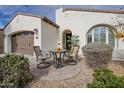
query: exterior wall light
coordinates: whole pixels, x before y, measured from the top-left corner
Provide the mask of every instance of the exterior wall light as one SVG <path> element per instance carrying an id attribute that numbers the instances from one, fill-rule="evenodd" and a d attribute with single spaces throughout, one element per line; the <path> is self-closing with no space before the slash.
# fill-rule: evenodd
<path id="1" fill-rule="evenodd" d="M 36 34 L 36 39 L 38 39 L 39 38 L 38 33 L 38 29 L 34 29 L 34 34 Z"/>
<path id="2" fill-rule="evenodd" d="M 57 47 L 61 48 L 59 47 L 61 47 L 61 43 L 59 41 L 57 44 Z"/>
<path id="3" fill-rule="evenodd" d="M 3 35 L 4 39 L 6 36 L 7 35 Z"/>

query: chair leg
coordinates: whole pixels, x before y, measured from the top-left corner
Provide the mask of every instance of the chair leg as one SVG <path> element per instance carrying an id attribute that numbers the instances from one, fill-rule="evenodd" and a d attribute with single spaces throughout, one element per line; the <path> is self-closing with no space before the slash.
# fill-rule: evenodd
<path id="1" fill-rule="evenodd" d="M 68 59 L 65 63 L 68 65 L 76 65 L 77 64 L 76 60 L 75 60 L 72 58 Z"/>
<path id="2" fill-rule="evenodd" d="M 48 62 L 42 61 L 41 63 L 37 64 L 37 68 L 41 69 L 50 67 L 52 65 Z"/>
<path id="3" fill-rule="evenodd" d="M 76 65 L 78 63 L 74 60 L 71 60 L 73 61 L 69 64 L 72 65 Z"/>

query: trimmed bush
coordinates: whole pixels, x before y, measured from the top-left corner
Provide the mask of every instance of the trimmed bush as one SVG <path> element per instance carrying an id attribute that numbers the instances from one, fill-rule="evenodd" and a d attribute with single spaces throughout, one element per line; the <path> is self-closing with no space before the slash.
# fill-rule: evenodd
<path id="1" fill-rule="evenodd" d="M 97 69 L 96 71 L 95 69 L 93 76 L 94 78 L 92 83 L 89 83 L 88 82 L 87 87 L 92 88 L 124 88 L 124 75 L 123 77 L 119 77 L 114 74 L 113 73 L 111 70 L 105 69 Z"/>
<path id="2" fill-rule="evenodd" d="M 83 54 L 85 58 L 86 63 L 90 66 L 94 68 L 105 68 L 107 66 L 108 62 L 110 62 L 111 61 L 113 48 L 110 46 L 106 44 L 102 43 L 88 43 L 90 44 L 86 45 L 82 48 Z"/>
<path id="3" fill-rule="evenodd" d="M 9 55 L 11 54 L 9 54 L 1 58 L 0 59 L 0 71 L 1 75 L 0 78 L 1 76 L 0 80 L 1 84 L 0 82 L 0 87 L 19 87 L 27 83 L 27 81 L 28 81 L 33 78 L 32 77 L 32 76 L 30 72 L 29 65 L 29 61 L 27 57 L 26 59 L 23 55 L 21 56 L 13 54 Z"/>

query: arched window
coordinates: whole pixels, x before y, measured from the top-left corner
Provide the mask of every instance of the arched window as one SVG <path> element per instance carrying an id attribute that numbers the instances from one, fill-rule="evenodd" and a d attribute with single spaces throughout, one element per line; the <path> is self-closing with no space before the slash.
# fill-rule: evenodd
<path id="1" fill-rule="evenodd" d="M 92 28 L 87 34 L 87 44 L 93 42 L 102 42 L 108 44 L 114 48 L 115 46 L 115 41 L 114 34 L 112 30 L 113 29 L 108 28 L 110 27 L 104 26 L 99 26 Z"/>
<path id="2" fill-rule="evenodd" d="M 87 43 L 88 43 L 92 42 L 92 31 L 90 31 L 87 35 Z"/>

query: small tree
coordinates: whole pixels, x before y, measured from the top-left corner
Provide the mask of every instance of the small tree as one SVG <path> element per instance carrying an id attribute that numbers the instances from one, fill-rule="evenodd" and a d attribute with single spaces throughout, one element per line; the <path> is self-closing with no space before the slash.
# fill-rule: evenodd
<path id="1" fill-rule="evenodd" d="M 113 18 L 114 22 L 113 20 L 112 25 L 117 31 L 116 33 L 115 31 L 115 37 L 117 40 L 117 46 L 118 48 L 118 43 L 119 39 L 123 39 L 124 41 L 124 16 L 122 15 L 120 15 L 115 18 Z"/>
<path id="2" fill-rule="evenodd" d="M 124 32 L 124 16 L 122 15 L 117 16 L 116 18 L 112 18 L 114 19 L 114 23 L 113 21 L 112 24 L 119 32 Z"/>
<path id="3" fill-rule="evenodd" d="M 71 52 L 75 51 L 74 50 L 74 46 L 79 44 L 80 39 L 79 41 L 79 35 L 75 35 L 75 33 L 71 38 Z"/>
<path id="4" fill-rule="evenodd" d="M 78 45 L 79 43 L 79 35 L 73 35 L 71 38 L 71 42 L 73 48 L 75 46 L 73 45 Z"/>

